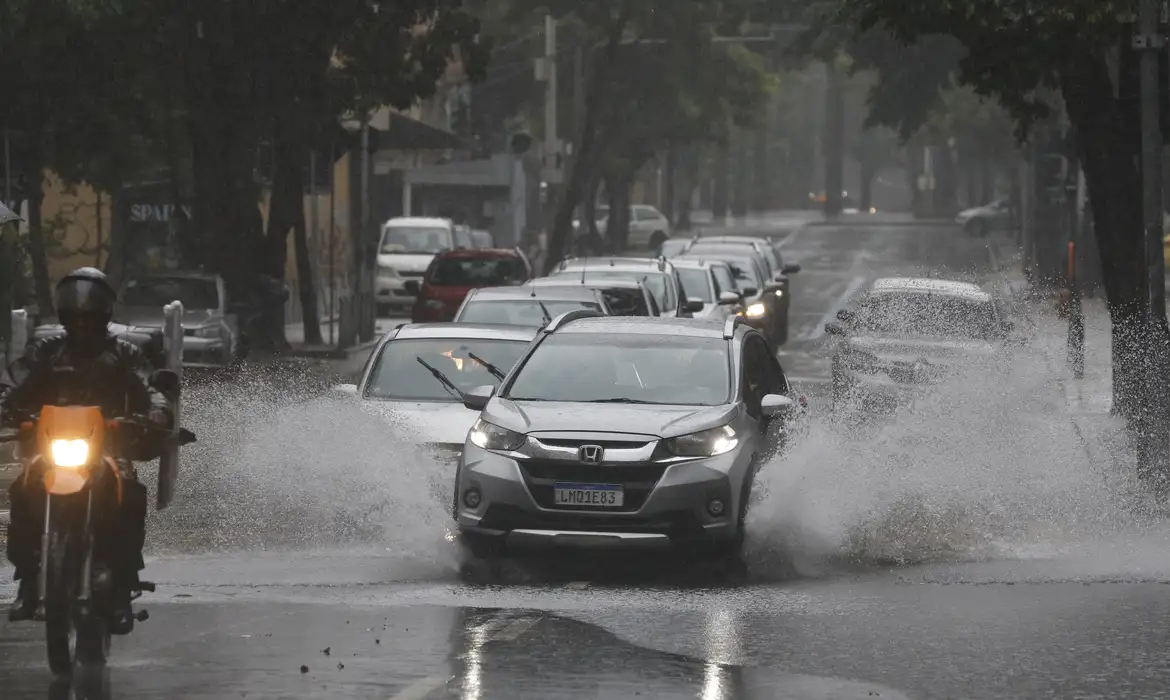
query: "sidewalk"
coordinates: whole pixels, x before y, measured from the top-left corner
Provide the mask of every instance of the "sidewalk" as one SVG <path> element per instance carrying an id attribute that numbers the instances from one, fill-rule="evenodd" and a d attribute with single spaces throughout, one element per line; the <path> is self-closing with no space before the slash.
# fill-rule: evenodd
<path id="1" fill-rule="evenodd" d="M 326 318 L 319 325 L 321 337 L 325 343 L 309 345 L 305 343 L 305 327 L 303 323 L 285 324 L 285 336 L 292 349 L 285 354 L 291 357 L 298 357 L 324 359 L 346 359 L 359 354 L 363 354 L 375 345 L 381 337 L 382 329 L 378 328 L 373 339 L 367 342 L 358 342 L 355 346 L 345 349 L 336 348 L 336 341 L 340 330 L 336 319 L 333 326 L 334 344 L 329 344 L 329 322 Z"/>

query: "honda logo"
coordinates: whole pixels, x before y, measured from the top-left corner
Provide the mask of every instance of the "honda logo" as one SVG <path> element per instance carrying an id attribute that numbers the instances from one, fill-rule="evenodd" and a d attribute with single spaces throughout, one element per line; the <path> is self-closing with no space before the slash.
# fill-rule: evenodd
<path id="1" fill-rule="evenodd" d="M 578 449 L 579 458 L 582 463 L 591 464 L 598 464 L 602 461 L 604 453 L 603 447 L 599 445 L 583 445 Z"/>

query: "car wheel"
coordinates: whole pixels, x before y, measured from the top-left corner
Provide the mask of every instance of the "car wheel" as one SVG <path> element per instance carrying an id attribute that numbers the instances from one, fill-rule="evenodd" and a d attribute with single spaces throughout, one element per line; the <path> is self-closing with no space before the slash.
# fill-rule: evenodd
<path id="1" fill-rule="evenodd" d="M 651 251 L 655 251 L 659 250 L 667 238 L 665 232 L 661 231 L 654 231 L 649 240 L 649 248 Z"/>

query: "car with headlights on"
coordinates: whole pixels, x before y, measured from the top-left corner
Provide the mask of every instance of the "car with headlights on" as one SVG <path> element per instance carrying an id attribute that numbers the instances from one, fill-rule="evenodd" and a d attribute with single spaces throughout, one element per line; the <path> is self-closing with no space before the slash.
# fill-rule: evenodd
<path id="1" fill-rule="evenodd" d="M 839 310 L 836 322 L 827 323 L 825 329 L 830 348 L 833 404 L 838 407 L 847 402 L 868 406 L 896 404 L 943 380 L 958 369 L 977 367 L 980 361 L 997 358 L 1014 338 L 1013 323 L 1003 315 L 1002 307 L 982 288 L 973 283 L 931 278 L 883 278 L 874 281 L 851 308 Z"/>
<path id="2" fill-rule="evenodd" d="M 573 288 L 597 290 L 602 294 L 610 308 L 611 315 L 626 316 L 657 316 L 661 315 L 656 299 L 645 284 L 631 279 L 612 279 L 608 278 L 583 280 L 579 277 L 568 275 L 536 278 L 528 284 L 539 289 Z"/>
<path id="3" fill-rule="evenodd" d="M 769 280 L 763 258 L 741 249 L 710 249 L 699 251 L 691 250 L 674 260 L 698 259 L 703 260 L 718 260 L 728 264 L 735 277 L 735 281 L 743 297 L 743 308 L 740 312 L 746 322 L 764 333 L 771 343 L 777 347 L 787 342 L 789 301 L 782 282 Z"/>
<path id="4" fill-rule="evenodd" d="M 737 562 L 756 473 L 792 436 L 804 414 L 803 399 L 795 396 L 781 367 L 762 335 L 735 316 L 722 323 L 704 319 L 603 317 L 587 311 L 566 313 L 545 327 L 498 388 L 486 385 L 469 391 L 463 405 L 482 412 L 468 434 L 455 481 L 452 510 L 461 539 L 474 557 L 487 558 L 578 547 L 647 548 L 680 552 L 731 564 Z"/>
<path id="5" fill-rule="evenodd" d="M 408 439 L 424 445 L 445 459 L 454 461 L 462 450 L 465 438 L 479 412 L 466 409 L 462 401 L 471 388 L 497 385 L 524 352 L 536 335 L 536 329 L 518 326 L 460 323 L 401 324 L 384 336 L 371 353 L 357 385 L 343 385 L 333 388 L 336 395 L 357 397 L 365 404 L 386 408 L 395 422 L 408 430 Z"/>
<path id="6" fill-rule="evenodd" d="M 610 309 L 603 295 L 595 289 L 571 287 L 540 288 L 527 284 L 522 286 L 508 287 L 491 287 L 472 290 L 454 316 L 455 322 L 487 323 L 538 327 L 544 325 L 560 314 L 571 310 L 586 309 L 609 315 Z"/>
<path id="7" fill-rule="evenodd" d="M 700 305 L 689 302 L 681 278 L 670 262 L 663 258 L 600 257 L 596 258 L 570 258 L 562 261 L 550 276 L 570 277 L 576 276 L 583 280 L 626 279 L 640 282 L 649 288 L 656 300 L 662 316 L 691 317 L 695 311 L 701 311 Z"/>

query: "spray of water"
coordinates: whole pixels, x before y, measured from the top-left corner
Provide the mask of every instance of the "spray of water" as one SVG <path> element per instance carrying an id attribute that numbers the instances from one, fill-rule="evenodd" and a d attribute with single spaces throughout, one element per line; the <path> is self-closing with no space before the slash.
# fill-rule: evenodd
<path id="1" fill-rule="evenodd" d="M 1141 489 L 1134 482 L 1119 424 L 1099 415 L 1088 425 L 1075 423 L 1067 408 L 1063 387 L 1063 339 L 1056 328 L 1036 327 L 1030 345 L 985 361 L 967 361 L 947 379 L 888 414 L 875 417 L 860 409 L 814 420 L 806 437 L 762 470 L 758 501 L 748 516 L 748 544 L 757 570 L 782 562 L 807 575 L 825 573 L 843 565 L 877 566 L 1058 555 L 1072 548 L 1147 531 L 1155 521 Z"/>
<path id="2" fill-rule="evenodd" d="M 172 507 L 152 515 L 148 527 L 151 553 L 169 555 L 232 551 L 246 552 L 333 550 L 369 551 L 396 564 L 385 575 L 397 578 L 453 570 L 453 547 L 445 541 L 453 468 L 420 449 L 418 439 L 383 406 L 294 394 L 316 378 L 280 372 L 193 386 L 185 400 L 185 422 L 198 434 L 198 442 L 185 448 L 179 489 Z M 152 470 L 145 469 L 144 478 L 150 481 Z"/>

